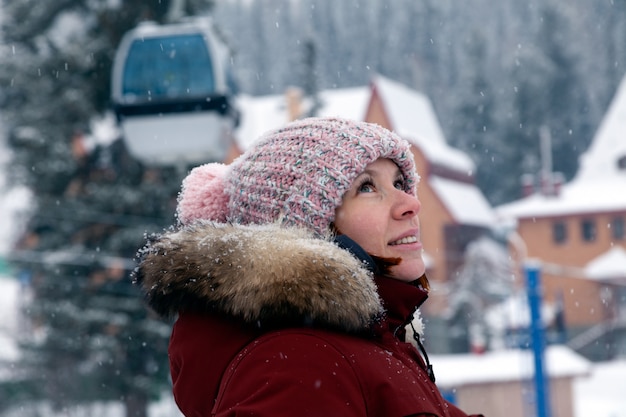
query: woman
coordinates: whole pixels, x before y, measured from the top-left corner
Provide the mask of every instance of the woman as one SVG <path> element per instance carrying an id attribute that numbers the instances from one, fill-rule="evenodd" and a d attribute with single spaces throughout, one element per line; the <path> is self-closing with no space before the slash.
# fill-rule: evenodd
<path id="1" fill-rule="evenodd" d="M 463 416 L 467 415 L 443 399 L 434 383 L 434 376 L 416 333 L 416 310 L 427 297 L 428 287 L 424 272 L 416 190 L 418 179 L 408 142 L 378 125 L 332 118 L 309 118 L 269 133 L 229 166 L 211 163 L 194 169 L 184 181 L 177 208 L 179 228 L 157 237 L 145 247 L 136 275 L 152 308 L 164 316 L 177 316 L 170 342 L 169 354 L 175 399 L 185 416 L 386 416 Z"/>

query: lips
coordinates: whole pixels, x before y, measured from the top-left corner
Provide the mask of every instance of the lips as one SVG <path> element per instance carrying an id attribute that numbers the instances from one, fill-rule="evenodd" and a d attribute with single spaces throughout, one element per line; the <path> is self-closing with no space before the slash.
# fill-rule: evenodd
<path id="1" fill-rule="evenodd" d="M 394 246 L 398 245 L 416 243 L 419 239 L 415 236 L 407 236 L 402 238 L 395 241 L 389 243 L 389 245 Z"/>

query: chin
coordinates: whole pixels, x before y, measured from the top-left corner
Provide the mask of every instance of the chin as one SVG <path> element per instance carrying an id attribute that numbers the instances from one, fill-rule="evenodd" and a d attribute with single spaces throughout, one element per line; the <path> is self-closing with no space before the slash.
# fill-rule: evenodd
<path id="1" fill-rule="evenodd" d="M 411 282 L 416 280 L 422 276 L 425 272 L 425 265 L 421 259 L 418 261 L 420 262 L 414 261 L 405 265 L 401 264 L 395 267 L 391 271 L 393 276 L 392 277 L 399 280 L 407 282 Z"/>

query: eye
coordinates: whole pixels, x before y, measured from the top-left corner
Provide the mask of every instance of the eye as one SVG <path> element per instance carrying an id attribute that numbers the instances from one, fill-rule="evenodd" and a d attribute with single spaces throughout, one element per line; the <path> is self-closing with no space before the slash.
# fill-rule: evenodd
<path id="1" fill-rule="evenodd" d="M 370 193 L 375 191 L 375 187 L 373 181 L 369 178 L 365 178 L 359 185 L 357 189 L 358 194 L 359 193 Z"/>
<path id="2" fill-rule="evenodd" d="M 402 177 L 398 177 L 394 182 L 394 186 L 396 189 L 403 190 L 405 189 L 405 185 L 406 183 L 404 178 Z"/>

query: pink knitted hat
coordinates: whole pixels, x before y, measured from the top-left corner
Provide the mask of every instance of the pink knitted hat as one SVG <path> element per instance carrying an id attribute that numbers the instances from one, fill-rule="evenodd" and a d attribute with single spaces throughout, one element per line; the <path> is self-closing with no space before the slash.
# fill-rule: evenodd
<path id="1" fill-rule="evenodd" d="M 365 170 L 366 166 L 379 158 L 389 158 L 398 165 L 405 179 L 405 192 L 415 196 L 418 177 L 409 143 L 383 127 L 369 123 L 336 118 L 308 118 L 293 122 L 280 129 L 265 134 L 253 146 L 230 165 L 206 164 L 193 169 L 184 181 L 178 200 L 177 216 L 181 224 L 187 224 L 199 219 L 246 224 L 263 224 L 279 221 L 284 225 L 305 227 L 321 236 L 327 235 L 330 225 L 334 220 L 335 210 L 342 202 L 342 197 L 357 176 Z"/>

